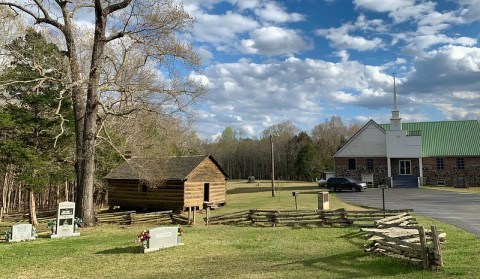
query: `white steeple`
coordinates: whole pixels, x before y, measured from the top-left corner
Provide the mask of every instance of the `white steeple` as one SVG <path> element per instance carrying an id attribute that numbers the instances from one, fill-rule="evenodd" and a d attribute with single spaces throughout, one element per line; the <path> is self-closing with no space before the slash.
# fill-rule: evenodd
<path id="1" fill-rule="evenodd" d="M 391 125 L 390 130 L 402 130 L 401 120 L 397 104 L 396 85 L 396 81 L 395 76 L 393 76 L 394 86 L 393 90 L 394 96 L 394 104 L 391 117 L 390 119 L 391 121 Z"/>

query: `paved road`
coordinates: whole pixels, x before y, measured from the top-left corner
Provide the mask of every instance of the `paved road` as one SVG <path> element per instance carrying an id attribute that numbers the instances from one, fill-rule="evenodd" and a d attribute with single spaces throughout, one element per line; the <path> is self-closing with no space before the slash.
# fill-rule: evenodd
<path id="1" fill-rule="evenodd" d="M 423 188 L 397 189 L 385 189 L 385 205 L 386 209 L 414 209 L 415 212 L 450 224 L 459 227 L 480 237 L 480 194 L 474 194 L 451 192 L 438 190 L 422 189 Z M 349 203 L 382 209 L 382 193 L 381 189 L 368 189 L 362 192 L 339 192 L 336 196 Z"/>

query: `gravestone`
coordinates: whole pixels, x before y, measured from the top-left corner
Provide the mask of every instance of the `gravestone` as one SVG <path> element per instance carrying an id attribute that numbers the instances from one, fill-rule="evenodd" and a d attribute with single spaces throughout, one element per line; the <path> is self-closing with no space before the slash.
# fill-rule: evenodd
<path id="1" fill-rule="evenodd" d="M 11 232 L 9 236 L 6 240 L 8 241 L 6 242 L 16 242 L 32 240 L 36 239 L 36 234 L 34 228 L 33 230 L 32 224 L 17 224 L 11 226 Z"/>
<path id="2" fill-rule="evenodd" d="M 66 237 L 79 236 L 80 234 L 79 232 L 75 232 L 75 215 L 74 217 L 75 211 L 75 202 L 61 202 L 58 206 L 57 217 L 55 227 L 56 225 L 55 233 L 51 235 L 51 238 L 61 238 Z"/>
<path id="3" fill-rule="evenodd" d="M 146 253 L 156 251 L 160 249 L 177 246 L 178 245 L 183 245 L 181 238 L 178 231 L 180 227 L 176 226 L 171 226 L 169 227 L 160 227 L 154 228 L 149 230 L 149 234 L 150 238 L 147 243 L 147 247 L 142 250 Z"/>

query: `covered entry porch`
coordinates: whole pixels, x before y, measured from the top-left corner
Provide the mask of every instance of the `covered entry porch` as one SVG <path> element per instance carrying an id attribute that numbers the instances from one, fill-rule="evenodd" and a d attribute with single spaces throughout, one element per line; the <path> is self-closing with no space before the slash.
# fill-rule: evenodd
<path id="1" fill-rule="evenodd" d="M 391 187 L 396 188 L 415 188 L 420 186 L 423 176 L 423 167 L 422 158 L 421 157 L 417 158 L 387 158 L 388 176 L 390 179 L 390 183 Z"/>

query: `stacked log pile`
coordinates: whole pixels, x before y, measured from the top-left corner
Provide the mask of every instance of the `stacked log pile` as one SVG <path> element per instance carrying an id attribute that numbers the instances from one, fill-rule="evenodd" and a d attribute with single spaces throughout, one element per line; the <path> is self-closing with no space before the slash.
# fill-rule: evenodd
<path id="1" fill-rule="evenodd" d="M 404 259 L 414 263 L 421 264 L 424 269 L 440 270 L 443 266 L 443 263 L 440 244 L 445 242 L 446 233 L 439 233 L 437 226 L 432 226 L 430 230 L 425 230 L 423 226 L 418 226 L 414 218 L 407 213 L 402 213 L 395 216 L 385 218 L 375 221 L 376 228 L 362 228 L 361 231 L 367 232 L 366 237 L 369 242 L 364 247 L 365 252 L 375 252 L 386 256 Z"/>

